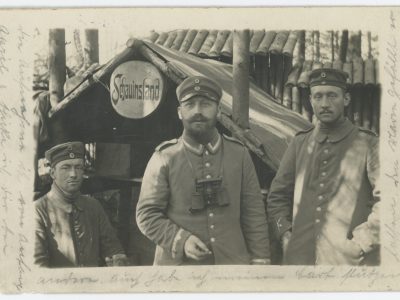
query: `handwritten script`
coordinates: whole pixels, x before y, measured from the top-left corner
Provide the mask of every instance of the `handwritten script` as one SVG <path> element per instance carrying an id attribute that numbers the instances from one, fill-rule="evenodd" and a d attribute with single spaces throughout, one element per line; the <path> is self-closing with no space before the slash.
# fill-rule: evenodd
<path id="1" fill-rule="evenodd" d="M 0 238 L 2 255 L 0 258 L 6 270 L 13 270 L 4 277 L 16 291 L 23 291 L 31 268 L 29 261 L 32 253 L 28 249 L 31 244 L 26 224 L 27 215 L 26 211 L 27 201 L 24 186 L 15 185 L 17 178 L 30 178 L 29 167 L 19 168 L 18 166 L 26 166 L 26 134 L 30 132 L 30 122 L 27 105 L 30 89 L 28 82 L 32 69 L 25 59 L 28 48 L 28 41 L 30 37 L 20 26 L 11 28 L 0 24 L 0 148 L 0 209 Z"/>
<path id="2" fill-rule="evenodd" d="M 395 12 L 391 11 L 389 19 L 388 38 L 386 43 L 384 67 L 384 72 L 388 79 L 388 84 L 385 90 L 386 96 L 390 101 L 390 112 L 386 113 L 388 122 L 385 131 L 387 138 L 385 142 L 388 150 L 390 152 L 388 156 L 391 160 L 389 167 L 384 173 L 385 178 L 389 183 L 386 187 L 391 193 L 390 199 L 388 199 L 390 216 L 384 224 L 383 229 L 388 237 L 388 243 L 384 245 L 384 249 L 394 258 L 396 262 L 400 262 L 399 249 L 400 251 L 399 238 L 399 227 L 400 217 L 399 212 L 400 206 L 398 205 L 400 193 L 399 194 L 400 168 L 398 154 L 399 126 L 398 122 L 399 118 L 399 114 L 398 109 L 400 101 L 400 77 L 399 73 L 400 67 L 400 58 L 399 51 L 400 45 L 398 39 L 398 23 Z"/>

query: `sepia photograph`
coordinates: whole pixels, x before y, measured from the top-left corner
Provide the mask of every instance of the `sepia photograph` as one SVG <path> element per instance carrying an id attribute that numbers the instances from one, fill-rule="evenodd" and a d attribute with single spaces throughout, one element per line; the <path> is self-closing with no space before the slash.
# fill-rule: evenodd
<path id="1" fill-rule="evenodd" d="M 285 30 L 212 30 L 178 29 L 167 32 L 150 32 L 148 37 L 128 39 L 125 50 L 116 54 L 105 64 L 99 65 L 99 29 L 84 29 L 66 33 L 65 29 L 49 29 L 48 50 L 36 54 L 34 79 L 37 156 L 39 164 L 35 188 L 37 224 L 35 230 L 35 264 L 52 267 L 122 265 L 211 265 L 216 264 L 379 265 L 379 168 L 378 145 L 380 89 L 375 67 L 378 63 L 377 36 L 370 32 Z"/>
<path id="2" fill-rule="evenodd" d="M 9 292 L 106 292 L 183 291 L 187 292 L 282 291 L 368 291 L 398 290 L 400 252 L 398 242 L 399 198 L 397 116 L 398 87 L 397 60 L 399 10 L 395 8 L 311 8 L 183 8 L 69 9 L 15 11 L 18 16 L 30 18 L 32 26 L 11 21 L 12 11 L 3 10 L 4 26 L 0 20 L 0 62 L 1 146 L 4 150 L 0 158 L 2 218 L 1 235 L 3 257 L 0 262 L 11 274 L 2 276 L 2 290 Z M 334 21 L 334 14 L 341 14 L 345 22 Z"/>

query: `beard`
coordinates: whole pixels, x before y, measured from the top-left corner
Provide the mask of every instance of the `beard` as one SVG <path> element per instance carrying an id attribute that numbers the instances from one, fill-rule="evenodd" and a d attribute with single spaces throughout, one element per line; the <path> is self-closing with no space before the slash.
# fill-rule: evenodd
<path id="1" fill-rule="evenodd" d="M 191 118 L 187 120 L 183 120 L 183 125 L 186 132 L 194 139 L 200 143 L 204 143 L 208 142 L 213 136 L 217 121 L 216 118 L 212 119 L 207 118 L 202 115 L 196 115 Z"/>

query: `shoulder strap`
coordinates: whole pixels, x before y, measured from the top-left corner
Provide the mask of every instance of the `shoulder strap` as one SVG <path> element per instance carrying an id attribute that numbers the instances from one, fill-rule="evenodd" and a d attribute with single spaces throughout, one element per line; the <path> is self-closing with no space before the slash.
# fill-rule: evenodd
<path id="1" fill-rule="evenodd" d="M 311 127 L 305 130 L 298 131 L 295 135 L 296 136 L 303 134 L 304 134 L 308 133 L 314 129 L 314 126 Z"/>
<path id="2" fill-rule="evenodd" d="M 178 140 L 179 139 L 173 139 L 171 140 L 162 142 L 162 143 L 157 146 L 155 150 L 158 151 L 162 151 L 162 150 L 167 148 L 175 144 L 177 144 Z"/>
<path id="3" fill-rule="evenodd" d="M 370 130 L 360 127 L 357 128 L 362 132 L 367 133 L 369 135 L 373 136 L 378 137 L 378 134 Z"/>
<path id="4" fill-rule="evenodd" d="M 239 140 L 233 137 L 228 136 L 224 134 L 222 136 L 227 140 L 238 144 L 244 146 L 244 144 Z"/>

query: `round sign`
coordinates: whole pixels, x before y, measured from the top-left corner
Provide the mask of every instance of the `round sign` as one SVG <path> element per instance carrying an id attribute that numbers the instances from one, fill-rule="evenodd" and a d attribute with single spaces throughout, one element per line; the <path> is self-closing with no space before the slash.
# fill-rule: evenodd
<path id="1" fill-rule="evenodd" d="M 110 96 L 112 105 L 118 114 L 127 118 L 136 119 L 144 118 L 153 112 L 159 105 L 162 98 L 164 86 L 162 75 L 157 68 L 150 63 L 142 61 L 128 61 L 118 66 L 112 74 L 110 85 Z"/>

